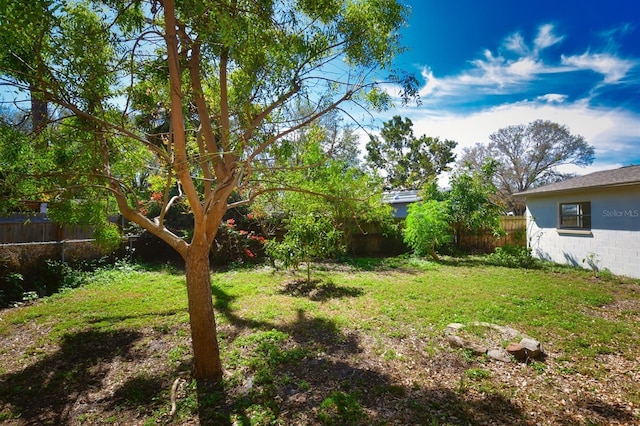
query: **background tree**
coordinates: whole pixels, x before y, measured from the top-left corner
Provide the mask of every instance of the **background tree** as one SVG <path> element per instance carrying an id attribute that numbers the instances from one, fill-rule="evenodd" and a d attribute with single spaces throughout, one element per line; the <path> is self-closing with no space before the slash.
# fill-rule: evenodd
<path id="1" fill-rule="evenodd" d="M 415 137 L 412 128 L 413 124 L 409 118 L 403 119 L 399 116 L 395 116 L 390 120 L 385 122 L 379 136 L 372 135 L 366 146 L 367 154 L 366 160 L 370 168 L 383 171 L 386 179 L 385 184 L 387 190 L 399 189 L 416 190 L 421 188 L 429 181 L 444 171 L 450 170 L 449 164 L 456 160 L 452 151 L 458 143 L 453 141 L 424 136 Z"/>
<path id="2" fill-rule="evenodd" d="M 40 88 L 42 80 L 46 79 L 40 64 L 51 48 L 49 34 L 54 23 L 58 18 L 55 14 L 56 8 L 51 0 L 33 0 L 27 8 L 20 1 L 3 2 L 1 14 L 12 21 L 3 23 L 3 30 L 0 34 L 0 44 L 10 48 L 0 54 L 0 69 L 24 90 L 28 92 L 30 98 L 25 101 L 30 102 L 30 108 L 19 106 L 23 110 L 28 112 L 32 130 L 36 132 L 42 130 L 46 124 L 48 117 L 46 94 Z M 19 38 L 13 30 L 19 30 Z M 17 26 L 11 25 L 13 21 Z"/>
<path id="3" fill-rule="evenodd" d="M 366 101 L 375 106 L 389 105 L 389 97 L 376 86 L 382 79 L 375 71 L 389 67 L 394 54 L 400 51 L 398 31 L 405 18 L 406 8 L 395 0 L 323 1 L 299 0 L 288 2 L 229 0 L 127 0 L 91 1 L 44 0 L 36 2 L 10 1 L 12 7 L 0 9 L 0 34 L 4 35 L 0 61 L 0 74 L 5 84 L 11 84 L 24 99 L 31 90 L 57 108 L 58 125 L 37 137 L 47 149 L 74 141 L 73 148 L 47 171 L 57 182 L 49 190 L 50 198 L 63 201 L 80 196 L 88 202 L 114 199 L 122 216 L 165 241 L 184 258 L 194 362 L 194 378 L 219 381 L 222 376 L 210 283 L 209 252 L 224 215 L 231 208 L 252 202 L 259 195 L 280 189 L 266 185 L 268 173 L 280 173 L 266 155 L 291 135 L 349 100 Z M 165 227 L 166 212 L 179 203 L 186 205 L 193 216 L 193 233 L 188 240 Z M 149 196 L 131 181 L 143 173 L 152 174 L 160 208 L 157 217 L 148 217 L 143 207 Z M 152 121 L 168 118 L 167 126 L 149 126 L 154 135 L 135 127 L 136 116 L 152 117 Z M 313 106 L 303 117 L 291 113 L 300 102 Z M 36 30 L 29 24 L 36 15 L 44 22 Z M 36 43 L 22 50 L 24 38 Z M 233 192 L 241 197 L 239 201 L 229 201 Z"/>
<path id="4" fill-rule="evenodd" d="M 464 169 L 479 171 L 487 159 L 493 159 L 497 162 L 495 181 L 500 197 L 508 210 L 522 216 L 525 208 L 523 200 L 513 199 L 512 194 L 538 186 L 563 180 L 574 175 L 560 172 L 557 167 L 570 164 L 584 166 L 591 164 L 594 158 L 594 148 L 588 144 L 582 136 L 571 134 L 567 127 L 550 121 L 537 120 L 526 125 L 515 125 L 500 129 L 489 137 L 491 141 L 487 145 L 478 143 L 474 147 L 465 149 L 458 165 Z"/>

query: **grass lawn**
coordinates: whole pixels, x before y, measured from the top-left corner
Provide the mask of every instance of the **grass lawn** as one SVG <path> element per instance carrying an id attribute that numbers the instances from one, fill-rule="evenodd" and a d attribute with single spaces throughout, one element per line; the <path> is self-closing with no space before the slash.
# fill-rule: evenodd
<path id="1" fill-rule="evenodd" d="M 127 265 L 101 270 L 92 275 L 87 285 L 24 306 L 0 311 L 0 423 L 11 425 L 52 424 L 327 425 L 483 425 L 585 425 L 640 424 L 640 281 L 608 276 L 596 278 L 588 272 L 546 265 L 540 269 L 513 269 L 491 266 L 478 256 L 435 263 L 408 258 L 357 261 L 352 264 L 318 264 L 313 269 L 314 283 L 302 284 L 301 276 L 264 267 L 214 273 L 212 282 L 225 375 L 223 387 L 210 387 L 190 380 L 191 354 L 184 278 L 181 273 Z M 443 333 L 448 323 L 472 324 L 475 320 L 511 327 L 542 342 L 547 357 L 543 362 L 503 363 L 449 345 Z M 470 327 L 481 341 L 483 331 Z M 170 416 L 172 393 L 176 412 Z"/>

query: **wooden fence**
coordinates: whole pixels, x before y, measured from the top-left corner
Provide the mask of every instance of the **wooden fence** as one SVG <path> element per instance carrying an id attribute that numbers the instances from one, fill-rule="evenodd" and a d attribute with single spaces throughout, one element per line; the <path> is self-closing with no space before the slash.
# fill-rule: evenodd
<path id="1" fill-rule="evenodd" d="M 520 216 L 503 216 L 501 219 L 501 226 L 506 234 L 501 237 L 496 237 L 488 230 L 471 233 L 464 233 L 460 235 L 459 247 L 465 250 L 488 253 L 492 252 L 496 247 L 500 247 L 508 245 L 519 246 L 526 246 L 526 217 Z"/>
<path id="2" fill-rule="evenodd" d="M 62 225 L 49 221 L 44 214 L 30 215 L 32 216 L 18 215 L 6 218 L 0 218 L 0 244 L 28 243 L 37 242 L 57 242 L 67 240 L 81 240 L 93 238 L 93 230 L 90 226 L 76 225 Z"/>
<path id="3" fill-rule="evenodd" d="M 526 246 L 526 218 L 519 216 L 502 216 L 501 221 L 501 227 L 506 232 L 504 236 L 496 237 L 489 230 L 461 234 L 458 247 L 464 251 L 475 253 L 491 253 L 498 247 L 509 245 Z M 382 231 L 378 225 L 367 224 L 364 228 L 365 233 L 356 233 L 353 237 L 349 251 L 352 256 L 392 256 L 411 251 L 402 240 L 402 235 L 383 235 Z M 399 225 L 403 226 L 402 220 Z"/>
<path id="4" fill-rule="evenodd" d="M 28 217 L 24 216 L 8 218 L 0 218 L 0 244 L 36 243 L 57 242 L 76 240 L 85 240 L 93 237 L 93 230 L 88 226 L 64 226 L 48 221 L 45 215 L 40 214 Z M 459 238 L 458 247 L 466 251 L 490 253 L 497 247 L 508 245 L 522 246 L 526 245 L 526 217 L 503 216 L 500 224 L 507 235 L 497 238 L 488 231 L 462 234 Z M 351 254 L 357 256 L 374 256 L 395 255 L 408 251 L 400 236 L 387 236 L 382 234 L 381 230 L 374 226 L 365 233 L 360 235 L 355 235 L 350 248 Z"/>

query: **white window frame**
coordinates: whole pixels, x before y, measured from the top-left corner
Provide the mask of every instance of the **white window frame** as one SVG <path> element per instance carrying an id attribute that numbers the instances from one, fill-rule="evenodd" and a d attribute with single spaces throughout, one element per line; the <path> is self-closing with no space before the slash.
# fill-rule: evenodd
<path id="1" fill-rule="evenodd" d="M 590 233 L 592 225 L 591 202 L 589 201 L 579 201 L 575 202 L 558 202 L 557 228 L 558 232 L 571 233 Z M 574 209 L 575 213 L 569 212 Z"/>

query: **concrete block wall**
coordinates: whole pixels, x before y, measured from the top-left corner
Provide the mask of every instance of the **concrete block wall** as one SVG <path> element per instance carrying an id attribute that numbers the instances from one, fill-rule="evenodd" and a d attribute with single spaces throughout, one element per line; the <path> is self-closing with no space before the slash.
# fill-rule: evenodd
<path id="1" fill-rule="evenodd" d="M 617 275 L 623 275 L 640 279 L 640 187 L 624 187 L 599 191 L 578 192 L 567 194 L 541 195 L 527 199 L 527 240 L 534 256 L 559 263 L 568 264 L 590 269 L 592 265 L 601 270 L 606 269 Z M 591 201 L 592 226 L 590 232 L 567 232 L 557 228 L 558 203 Z"/>

